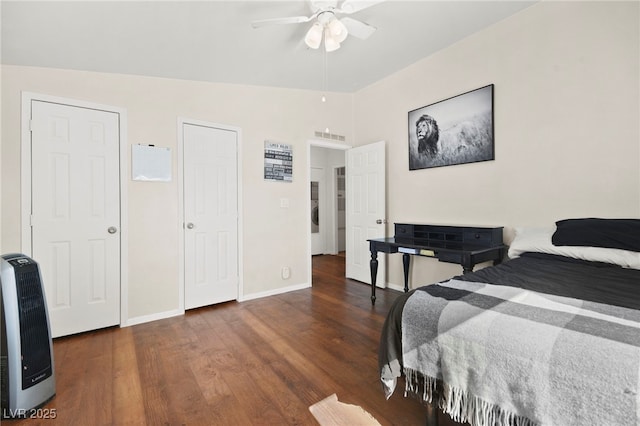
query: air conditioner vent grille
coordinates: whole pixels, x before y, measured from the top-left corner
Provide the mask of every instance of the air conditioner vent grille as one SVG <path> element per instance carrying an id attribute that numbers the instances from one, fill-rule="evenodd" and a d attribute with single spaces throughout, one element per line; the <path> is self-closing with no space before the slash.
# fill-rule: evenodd
<path id="1" fill-rule="evenodd" d="M 45 302 L 37 266 L 35 264 L 20 268 L 16 275 L 21 342 L 22 368 L 22 390 L 26 389 L 51 376 L 52 372 L 49 342 L 49 335 Z"/>
<path id="2" fill-rule="evenodd" d="M 342 135 L 334 134 L 329 132 L 315 131 L 315 137 L 331 140 L 337 141 L 344 142 L 346 141 L 346 137 Z"/>

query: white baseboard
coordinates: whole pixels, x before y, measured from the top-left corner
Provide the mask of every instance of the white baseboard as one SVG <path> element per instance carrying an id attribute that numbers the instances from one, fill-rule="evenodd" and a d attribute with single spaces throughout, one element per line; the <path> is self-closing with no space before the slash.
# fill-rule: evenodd
<path id="1" fill-rule="evenodd" d="M 239 297 L 238 300 L 240 302 L 267 297 L 270 296 L 281 294 L 293 291 L 305 289 L 311 287 L 311 285 L 307 283 L 296 285 L 293 286 L 284 287 L 273 290 L 262 292 L 254 293 Z"/>
<path id="2" fill-rule="evenodd" d="M 125 323 L 121 324 L 121 327 L 127 327 L 135 325 L 168 318 L 177 316 L 184 315 L 184 310 L 176 309 L 177 310 L 166 311 L 148 315 L 140 316 L 128 319 Z"/>
<path id="3" fill-rule="evenodd" d="M 399 291 L 404 292 L 404 285 L 398 285 L 390 283 L 388 283 L 387 286 L 387 288 Z"/>
<path id="4" fill-rule="evenodd" d="M 184 315 L 185 311 L 177 309 L 175 310 L 167 311 L 153 314 L 136 317 L 128 319 L 126 322 L 120 325 L 122 327 L 127 327 L 135 325 L 182 315 Z M 305 283 L 303 284 L 280 288 L 273 290 L 250 294 L 238 298 L 238 302 L 240 302 L 252 300 L 299 290 L 310 288 L 311 284 Z"/>

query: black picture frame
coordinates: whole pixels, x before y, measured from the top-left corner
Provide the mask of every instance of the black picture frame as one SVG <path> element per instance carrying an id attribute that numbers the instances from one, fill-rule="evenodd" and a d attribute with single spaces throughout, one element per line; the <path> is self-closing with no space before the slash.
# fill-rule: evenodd
<path id="1" fill-rule="evenodd" d="M 414 170 L 494 160 L 495 156 L 494 137 L 494 115 L 493 110 L 494 84 L 485 86 L 408 112 L 408 136 L 409 170 Z"/>

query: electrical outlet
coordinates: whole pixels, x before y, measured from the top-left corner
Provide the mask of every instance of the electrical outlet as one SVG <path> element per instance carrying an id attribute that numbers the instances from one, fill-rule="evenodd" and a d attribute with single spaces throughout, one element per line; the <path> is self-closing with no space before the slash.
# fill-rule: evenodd
<path id="1" fill-rule="evenodd" d="M 281 275 L 282 275 L 282 279 L 286 279 L 285 280 L 290 278 L 290 274 L 291 272 L 289 267 L 287 266 L 283 267 L 282 266 Z"/>

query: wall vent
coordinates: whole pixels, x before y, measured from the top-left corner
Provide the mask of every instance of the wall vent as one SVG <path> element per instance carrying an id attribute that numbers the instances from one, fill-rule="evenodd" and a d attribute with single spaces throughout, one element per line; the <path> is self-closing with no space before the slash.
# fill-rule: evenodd
<path id="1" fill-rule="evenodd" d="M 315 137 L 332 140 L 336 141 L 345 142 L 346 139 L 345 136 L 326 132 L 319 131 L 315 131 Z"/>

